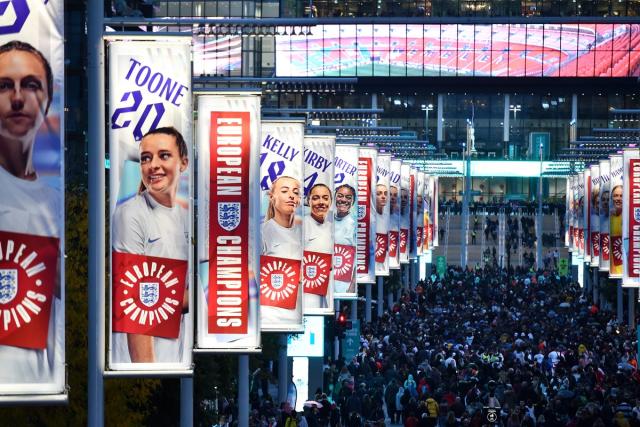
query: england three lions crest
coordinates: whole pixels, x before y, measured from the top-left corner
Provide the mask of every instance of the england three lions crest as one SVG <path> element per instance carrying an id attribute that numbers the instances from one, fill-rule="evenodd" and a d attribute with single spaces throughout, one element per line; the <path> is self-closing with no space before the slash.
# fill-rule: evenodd
<path id="1" fill-rule="evenodd" d="M 318 295 L 325 296 L 327 292 L 330 277 L 332 257 L 332 254 L 308 251 L 304 251 L 303 263 L 304 269 L 303 279 L 304 292 Z"/>
<path id="2" fill-rule="evenodd" d="M 0 304 L 6 304 L 12 301 L 15 297 L 17 293 L 18 289 L 18 278 L 17 269 L 0 269 Z"/>
<path id="3" fill-rule="evenodd" d="M 260 304 L 264 306 L 271 306 L 289 309 L 295 309 L 297 304 L 299 284 L 300 284 L 300 268 L 301 264 L 300 260 L 296 260 L 263 255 L 260 258 Z"/>
<path id="4" fill-rule="evenodd" d="M 157 304 L 160 295 L 159 288 L 159 282 L 141 282 L 139 289 L 139 295 L 141 303 L 147 307 L 152 307 Z"/>
<path id="5" fill-rule="evenodd" d="M 233 231 L 240 225 L 241 213 L 241 204 L 238 202 L 218 202 L 218 223 L 220 227 L 229 232 Z"/>
<path id="6" fill-rule="evenodd" d="M 634 219 L 636 222 L 640 222 L 640 209 L 639 207 L 635 207 L 633 210 L 633 215 Z"/>

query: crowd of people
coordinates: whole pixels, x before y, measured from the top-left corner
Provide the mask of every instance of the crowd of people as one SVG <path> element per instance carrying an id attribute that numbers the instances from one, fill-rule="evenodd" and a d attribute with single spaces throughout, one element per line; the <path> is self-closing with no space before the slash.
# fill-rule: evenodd
<path id="1" fill-rule="evenodd" d="M 314 396 L 323 408 L 307 407 L 304 413 L 296 413 L 286 404 L 275 405 L 268 397 L 255 404 L 251 424 L 263 427 L 284 426 L 357 426 L 401 424 L 408 427 L 425 426 L 635 426 L 640 425 L 640 376 L 638 372 L 635 331 L 615 322 L 615 316 L 590 303 L 578 284 L 552 270 L 498 269 L 494 267 L 473 270 L 450 266 L 445 277 L 431 276 L 417 284 L 413 290 L 405 290 L 397 302 L 382 317 L 362 326 L 360 352 L 351 359 L 325 360 L 323 389 Z M 487 420 L 491 412 L 497 417 L 493 425 Z"/>
<path id="2" fill-rule="evenodd" d="M 515 200 L 507 202 L 500 202 L 496 200 L 488 202 L 486 201 L 475 201 L 471 200 L 469 204 L 469 210 L 471 214 L 485 213 L 489 215 L 497 215 L 502 211 L 507 215 L 519 213 L 526 215 L 536 215 L 538 208 L 538 203 L 534 201 L 527 201 Z M 462 201 L 455 199 L 441 199 L 439 203 L 439 208 L 440 212 L 449 212 L 453 214 L 462 214 Z M 564 216 L 565 204 L 547 201 L 544 201 L 542 208 L 543 214 L 548 215 L 557 212 L 560 216 Z"/>

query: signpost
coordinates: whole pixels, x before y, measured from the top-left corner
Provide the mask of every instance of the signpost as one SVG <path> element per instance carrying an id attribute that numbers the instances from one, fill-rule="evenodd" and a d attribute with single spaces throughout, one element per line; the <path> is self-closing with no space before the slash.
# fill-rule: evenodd
<path id="1" fill-rule="evenodd" d="M 444 256 L 438 256 L 436 259 L 436 270 L 438 275 L 441 279 L 445 277 L 447 264 L 446 263 L 446 257 Z"/>
<path id="2" fill-rule="evenodd" d="M 357 355 L 359 351 L 360 345 L 360 320 L 352 320 L 352 328 L 345 331 L 345 337 L 342 341 L 343 354 L 345 359 L 347 362 Z"/>

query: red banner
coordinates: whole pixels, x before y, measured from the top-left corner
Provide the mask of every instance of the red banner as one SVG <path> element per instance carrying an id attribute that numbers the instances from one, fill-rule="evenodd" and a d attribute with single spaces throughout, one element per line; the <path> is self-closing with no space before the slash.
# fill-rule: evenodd
<path id="1" fill-rule="evenodd" d="M 613 265 L 617 267 L 622 265 L 623 261 L 622 248 L 622 236 L 611 236 L 611 261 Z M 618 270 L 621 271 L 623 270 Z"/>
<path id="2" fill-rule="evenodd" d="M 260 304 L 264 306 L 271 306 L 289 309 L 293 309 L 296 307 L 300 277 L 301 261 L 277 257 L 262 255 L 260 258 Z"/>
<path id="3" fill-rule="evenodd" d="M 330 277 L 332 256 L 331 254 L 308 251 L 304 251 L 303 262 L 304 267 L 303 270 L 302 279 L 304 292 L 322 296 L 326 296 Z"/>
<path id="4" fill-rule="evenodd" d="M 372 215 L 371 208 L 371 186 L 373 167 L 373 159 L 370 157 L 359 157 L 358 166 L 358 215 L 357 238 L 357 272 L 363 274 L 369 274 L 371 251 L 370 253 L 371 243 L 370 239 L 371 231 L 371 224 L 370 220 Z"/>
<path id="5" fill-rule="evenodd" d="M 591 235 L 591 252 L 592 256 L 599 257 L 600 255 L 600 233 L 598 232 L 592 232 Z"/>
<path id="6" fill-rule="evenodd" d="M 59 246 L 59 238 L 36 236 L 25 234 L 0 231 L 0 344 L 33 349 L 46 349 L 51 307 L 54 296 L 54 291 L 59 278 L 58 266 Z"/>
<path id="7" fill-rule="evenodd" d="M 245 257 L 249 250 L 249 202 L 250 136 L 250 111 L 243 112 L 211 112 L 210 141 L 210 179 L 209 196 L 210 204 L 209 227 L 209 261 L 208 328 L 210 333 L 233 334 L 246 334 L 248 330 L 248 303 L 249 267 Z"/>
<path id="8" fill-rule="evenodd" d="M 132 333 L 173 339 L 178 338 L 179 334 L 188 265 L 188 260 L 178 260 L 141 255 L 124 253 L 112 251 L 112 293 L 113 297 L 112 308 L 112 327 L 114 332 Z"/>
<path id="9" fill-rule="evenodd" d="M 627 276 L 630 278 L 640 278 L 640 159 L 631 158 L 629 166 L 628 197 L 628 227 L 627 231 L 628 241 L 628 249 Z"/>
<path id="10" fill-rule="evenodd" d="M 400 229 L 400 246 L 399 244 L 401 254 L 405 254 L 407 252 L 408 234 L 408 229 Z"/>
<path id="11" fill-rule="evenodd" d="M 353 277 L 353 271 L 355 263 L 356 248 L 354 246 L 338 244 L 334 244 L 334 280 L 345 282 L 350 282 Z"/>
<path id="12" fill-rule="evenodd" d="M 398 231 L 389 231 L 389 257 L 392 258 L 397 258 L 398 254 L 397 249 L 398 251 L 398 239 L 399 235 Z"/>
<path id="13" fill-rule="evenodd" d="M 423 236 L 424 228 L 422 227 L 417 227 L 416 236 L 417 247 L 420 248 L 424 247 L 423 246 Z"/>
<path id="14" fill-rule="evenodd" d="M 609 261 L 609 255 L 610 255 L 609 251 L 610 243 L 609 238 L 609 234 L 607 233 L 600 233 L 599 236 L 600 247 L 601 251 L 600 255 L 603 260 L 605 261 Z"/>
<path id="15" fill-rule="evenodd" d="M 387 255 L 388 239 L 388 235 L 386 234 L 377 233 L 376 236 L 375 259 L 376 262 L 380 263 L 384 263 L 386 259 Z"/>

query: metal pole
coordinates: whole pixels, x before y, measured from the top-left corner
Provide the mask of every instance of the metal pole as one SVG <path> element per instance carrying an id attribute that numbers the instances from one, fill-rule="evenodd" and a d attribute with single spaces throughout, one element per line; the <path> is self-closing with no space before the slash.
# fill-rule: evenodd
<path id="1" fill-rule="evenodd" d="M 249 355 L 238 355 L 238 409 L 239 407 L 238 416 L 238 427 L 248 427 L 249 421 Z"/>
<path id="2" fill-rule="evenodd" d="M 592 294 L 593 304 L 598 305 L 599 303 L 599 297 L 598 293 L 599 289 L 599 276 L 597 268 L 594 272 L 592 284 Z"/>
<path id="3" fill-rule="evenodd" d="M 337 335 L 335 335 L 334 338 L 334 361 L 338 360 L 340 356 L 340 344 L 339 339 Z M 335 308 L 336 318 L 337 318 L 341 310 L 341 300 L 335 300 Z M 279 401 L 282 402 L 283 400 Z"/>
<path id="4" fill-rule="evenodd" d="M 366 284 L 365 293 L 366 291 L 365 298 L 365 320 L 368 324 L 369 323 L 371 322 L 372 300 L 372 286 L 371 282 Z"/>
<path id="5" fill-rule="evenodd" d="M 393 294 L 390 290 L 387 295 L 387 305 L 390 312 L 394 304 L 393 299 Z"/>
<path id="6" fill-rule="evenodd" d="M 539 155 L 540 173 L 538 183 L 538 220 L 536 225 L 537 251 L 537 269 L 542 269 L 544 265 L 542 255 L 543 251 L 542 234 L 542 228 L 543 214 L 542 210 L 543 186 L 542 176 L 543 162 L 543 145 L 542 142 L 539 146 Z"/>
<path id="7" fill-rule="evenodd" d="M 180 427 L 189 427 L 193 426 L 193 377 L 189 377 L 185 378 L 181 378 L 180 413 Z"/>
<path id="8" fill-rule="evenodd" d="M 469 209 L 469 193 L 471 184 L 470 169 L 470 154 L 468 151 L 469 142 L 468 140 L 463 151 L 463 156 L 465 156 L 465 173 L 463 193 L 462 218 L 461 250 L 461 262 L 460 262 L 462 269 L 466 268 L 467 262 L 467 244 Z"/>
<path id="9" fill-rule="evenodd" d="M 351 303 L 352 304 L 351 307 L 350 319 L 353 320 L 357 320 L 357 311 L 358 301 L 356 300 L 352 300 Z"/>
<path id="10" fill-rule="evenodd" d="M 382 317 L 383 313 L 384 300 L 383 281 L 383 277 L 378 277 L 377 280 L 377 315 L 378 319 Z"/>
<path id="11" fill-rule="evenodd" d="M 628 324 L 630 329 L 635 329 L 635 288 L 628 288 Z"/>
<path id="12" fill-rule="evenodd" d="M 623 293 L 622 282 L 620 279 L 616 280 L 617 284 L 617 321 L 620 326 L 623 322 Z"/>
<path id="13" fill-rule="evenodd" d="M 104 0 L 88 1 L 87 31 L 88 123 L 88 179 L 89 201 L 89 233 L 88 314 L 89 325 L 88 334 L 88 425 L 98 427 L 104 426 L 104 394 L 103 375 L 105 363 L 104 351 L 105 345 L 105 302 L 104 298 L 105 282 L 105 172 L 104 168 L 105 136 L 104 52 L 102 39 L 104 12 Z"/>
<path id="14" fill-rule="evenodd" d="M 287 345 L 287 334 L 281 334 L 279 340 L 278 363 L 278 403 L 286 402 L 287 398 L 288 372 Z"/>

